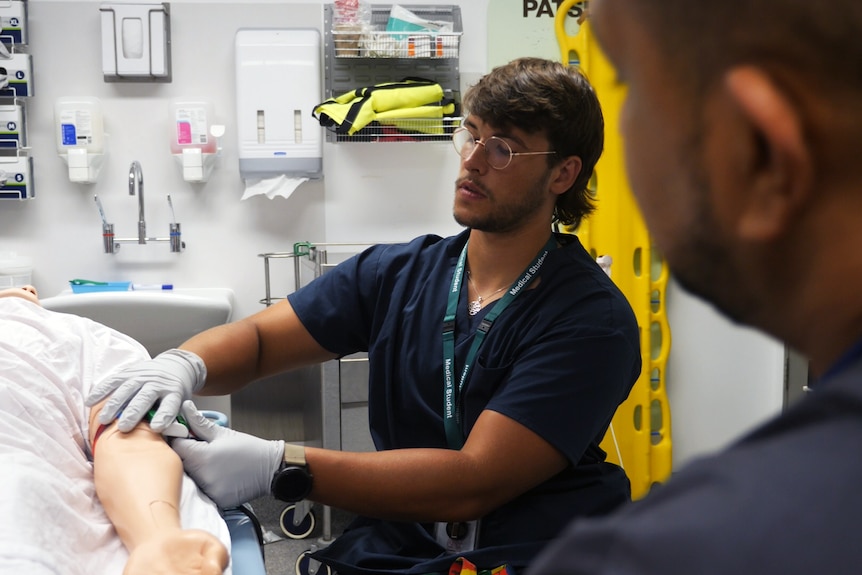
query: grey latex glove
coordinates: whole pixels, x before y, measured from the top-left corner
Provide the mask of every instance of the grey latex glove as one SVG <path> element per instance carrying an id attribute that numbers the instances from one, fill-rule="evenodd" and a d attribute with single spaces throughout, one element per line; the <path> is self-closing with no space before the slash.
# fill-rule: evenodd
<path id="1" fill-rule="evenodd" d="M 189 431 L 198 439 L 184 439 L 176 438 L 171 441 L 171 446 L 182 460 L 185 471 L 210 498 L 221 508 L 234 507 L 270 493 L 272 478 L 282 463 L 284 451 L 284 441 L 266 440 L 228 428 L 219 426 L 201 414 L 192 401 L 184 401 L 180 412 L 189 426 Z"/>
<path id="2" fill-rule="evenodd" d="M 135 363 L 95 386 L 85 400 L 86 406 L 92 406 L 110 395 L 98 417 L 99 424 L 108 425 L 122 412 L 117 428 L 124 432 L 132 430 L 147 414 L 158 401 L 158 409 L 149 423 L 153 431 L 160 433 L 172 423 L 179 412 L 183 400 L 190 399 L 193 393 L 203 387 L 206 377 L 206 366 L 200 357 L 189 351 L 171 348 L 152 359 Z"/>

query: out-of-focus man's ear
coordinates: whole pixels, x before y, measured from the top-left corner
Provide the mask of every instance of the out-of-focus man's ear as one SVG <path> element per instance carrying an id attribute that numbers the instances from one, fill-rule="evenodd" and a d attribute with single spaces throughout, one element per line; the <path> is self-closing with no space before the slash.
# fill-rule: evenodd
<path id="1" fill-rule="evenodd" d="M 725 74 L 725 89 L 756 141 L 746 165 L 742 166 L 747 187 L 745 207 L 739 218 L 737 231 L 742 238 L 753 240 L 769 240 L 786 232 L 789 224 L 813 193 L 813 158 L 804 138 L 801 111 L 781 88 L 760 68 L 745 66 L 731 69 Z"/>

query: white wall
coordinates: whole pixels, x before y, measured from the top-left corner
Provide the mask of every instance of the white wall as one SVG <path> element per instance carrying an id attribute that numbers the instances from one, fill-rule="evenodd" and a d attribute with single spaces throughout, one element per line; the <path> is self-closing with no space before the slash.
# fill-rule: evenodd
<path id="1" fill-rule="evenodd" d="M 695 457 L 717 450 L 768 417 L 780 411 L 784 396 L 785 349 L 782 344 L 758 331 L 731 323 L 710 306 L 684 292 L 678 283 L 671 281 L 667 291 L 667 310 L 671 332 L 672 344 L 667 367 L 667 387 L 672 423 L 674 470 Z"/>
<path id="2" fill-rule="evenodd" d="M 291 25 L 321 27 L 320 5 L 193 4 L 171 3 L 173 80 L 170 84 L 104 83 L 102 75 L 98 2 L 30 2 L 30 50 L 33 59 L 35 96 L 27 102 L 31 153 L 34 158 L 36 198 L 27 202 L 0 203 L 0 236 L 4 245 L 35 260 L 33 280 L 44 297 L 66 288 L 71 278 L 121 279 L 145 282 L 171 282 L 178 286 L 197 287 L 213 285 L 233 288 L 237 296 L 236 318 L 261 309 L 257 302 L 263 295 L 263 274 L 258 252 L 289 249 L 295 240 L 321 241 L 324 234 L 324 188 L 321 181 L 302 186 L 289 201 L 240 200 L 243 186 L 238 174 L 234 114 L 233 36 L 237 28 L 272 25 L 275 21 Z M 58 96 L 95 96 L 102 99 L 109 150 L 99 181 L 89 186 L 69 182 L 53 141 L 53 103 Z M 186 183 L 169 151 L 168 101 L 175 96 L 212 99 L 219 121 L 228 127 L 220 164 L 207 184 Z M 182 224 L 187 248 L 183 254 L 170 254 L 165 243 L 143 246 L 124 244 L 117 255 L 103 254 L 100 221 L 92 195 L 98 194 L 118 236 L 136 236 L 137 198 L 128 196 L 128 171 L 131 160 L 139 160 L 143 166 L 148 230 L 151 235 L 166 236 L 170 217 L 165 195 L 171 193 L 177 220 Z"/>
<path id="3" fill-rule="evenodd" d="M 29 0 L 29 20 L 35 96 L 27 102 L 31 153 L 34 158 L 36 199 L 24 202 L 0 201 L 0 247 L 34 259 L 33 281 L 44 297 L 61 292 L 71 278 L 168 282 L 187 287 L 222 286 L 234 289 L 236 297 L 235 319 L 259 311 L 264 291 L 262 252 L 290 250 L 294 242 L 361 242 L 403 240 L 425 232 L 448 234 L 458 230 L 451 218 L 451 203 L 458 158 L 448 143 L 398 144 L 324 144 L 324 181 L 305 184 L 289 199 L 239 201 L 244 188 L 238 174 L 235 131 L 233 39 L 240 27 L 322 27 L 322 2 L 265 1 L 243 2 L 174 0 L 171 4 L 173 82 L 166 84 L 115 84 L 102 81 L 99 2 Z M 716 447 L 766 413 L 775 411 L 777 344 L 731 327 L 689 297 L 676 291 L 667 296 L 673 342 L 668 377 L 677 461 Z M 110 150 L 98 184 L 71 184 L 53 141 L 53 103 L 59 96 L 97 96 L 103 103 Z M 207 184 L 186 184 L 169 152 L 168 100 L 174 97 L 208 98 L 214 103 L 219 122 L 227 126 L 221 161 Z M 143 167 L 149 234 L 166 235 L 170 217 L 164 195 L 169 192 L 188 247 L 183 254 L 170 254 L 166 245 L 123 245 L 118 255 L 103 254 L 100 221 L 92 196 L 98 193 L 119 237 L 136 234 L 137 200 L 126 193 L 130 161 L 139 160 Z M 455 0 L 448 3 L 460 6 L 466 31 L 462 38 L 460 68 L 463 87 L 485 73 L 493 47 L 487 40 L 488 15 L 512 9 L 511 20 L 536 23 L 537 15 L 522 16 L 520 2 L 496 0 Z M 276 290 L 287 291 L 292 287 L 284 281 Z"/>
<path id="4" fill-rule="evenodd" d="M 260 252 L 289 250 L 295 241 L 338 241 L 403 239 L 427 230 L 446 234 L 456 229 L 449 215 L 458 157 L 447 143 L 412 145 L 324 144 L 324 181 L 304 183 L 290 199 L 239 201 L 244 188 L 237 169 L 235 118 L 233 39 L 238 27 L 322 27 L 322 2 L 171 2 L 173 81 L 167 84 L 104 83 L 100 67 L 101 47 L 98 2 L 32 0 L 28 3 L 35 96 L 27 101 L 31 154 L 34 158 L 36 199 L 24 202 L 0 202 L 0 247 L 34 258 L 33 281 L 44 297 L 62 291 L 70 278 L 127 279 L 143 282 L 169 282 L 190 287 L 214 285 L 233 287 L 237 295 L 236 318 L 258 311 L 264 290 Z M 97 184 L 70 184 L 53 142 L 53 103 L 59 96 L 96 96 L 102 100 L 110 149 Z M 183 182 L 177 163 L 169 154 L 168 100 L 175 97 L 207 98 L 214 102 L 217 119 L 227 127 L 220 163 L 206 185 Z M 130 161 L 139 160 L 143 167 L 149 235 L 166 235 L 170 215 L 164 195 L 169 192 L 188 247 L 183 254 L 170 254 L 165 244 L 142 246 L 124 244 L 116 256 L 102 253 L 100 219 L 92 195 L 98 194 L 118 236 L 136 235 L 137 200 L 126 193 Z M 469 34 L 463 40 L 462 76 L 475 78 L 484 71 L 484 41 L 481 34 Z M 464 20 L 480 21 L 484 2 L 463 2 Z"/>

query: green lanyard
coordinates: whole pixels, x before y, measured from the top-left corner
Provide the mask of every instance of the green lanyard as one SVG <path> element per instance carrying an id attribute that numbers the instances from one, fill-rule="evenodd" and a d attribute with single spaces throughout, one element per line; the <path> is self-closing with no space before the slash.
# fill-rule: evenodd
<path id="1" fill-rule="evenodd" d="M 461 391 L 468 377 L 477 353 L 496 318 L 508 307 L 510 303 L 528 287 L 538 274 L 550 250 L 556 248 L 556 241 L 553 234 L 546 244 L 513 284 L 509 288 L 503 296 L 481 321 L 465 361 L 456 390 L 454 381 L 455 363 L 454 327 L 459 297 L 462 286 L 467 252 L 467 244 L 463 247 L 453 274 L 443 326 L 444 421 L 444 425 L 448 444 L 451 449 L 461 449 L 465 439 L 460 427 L 460 414 L 459 403 Z"/>

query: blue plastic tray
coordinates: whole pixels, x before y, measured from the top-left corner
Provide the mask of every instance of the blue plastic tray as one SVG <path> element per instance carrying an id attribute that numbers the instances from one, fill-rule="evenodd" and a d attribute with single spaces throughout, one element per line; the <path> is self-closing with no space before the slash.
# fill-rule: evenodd
<path id="1" fill-rule="evenodd" d="M 73 293 L 87 293 L 113 291 L 129 291 L 131 288 L 131 282 L 107 282 L 104 284 L 76 284 L 69 282 Z"/>

